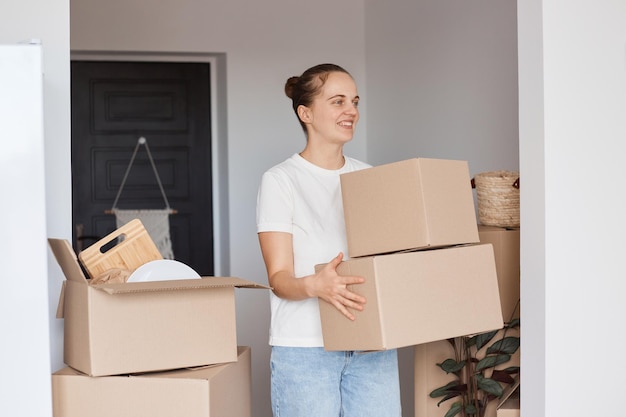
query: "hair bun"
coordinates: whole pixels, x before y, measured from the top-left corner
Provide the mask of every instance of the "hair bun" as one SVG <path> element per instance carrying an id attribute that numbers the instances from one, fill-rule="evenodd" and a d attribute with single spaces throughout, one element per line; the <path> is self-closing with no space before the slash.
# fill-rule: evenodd
<path id="1" fill-rule="evenodd" d="M 291 99 L 293 99 L 294 86 L 299 82 L 300 77 L 296 76 L 292 76 L 286 81 L 285 88 L 284 88 L 286 96 Z"/>

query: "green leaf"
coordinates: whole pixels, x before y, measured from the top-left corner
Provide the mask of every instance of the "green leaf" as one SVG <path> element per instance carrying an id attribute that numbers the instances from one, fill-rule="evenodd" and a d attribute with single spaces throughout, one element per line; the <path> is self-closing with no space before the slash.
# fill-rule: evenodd
<path id="1" fill-rule="evenodd" d="M 520 319 L 518 318 L 516 318 L 507 323 L 506 324 L 505 328 L 516 328 L 520 327 Z"/>
<path id="2" fill-rule="evenodd" d="M 453 404 L 452 405 L 444 417 L 453 417 L 462 412 L 462 404 L 459 402 L 457 402 Z"/>
<path id="3" fill-rule="evenodd" d="M 475 346 L 476 342 L 477 335 L 470 337 L 464 336 L 466 348 L 467 347 Z"/>
<path id="4" fill-rule="evenodd" d="M 501 382 L 507 384 L 511 384 L 514 382 L 514 378 L 508 372 L 501 370 L 494 370 L 491 375 L 492 376 L 490 377 L 496 381 Z"/>
<path id="5" fill-rule="evenodd" d="M 476 378 L 478 388 L 484 391 L 489 394 L 493 395 L 499 398 L 503 395 L 503 389 L 500 383 L 489 378 L 485 378 L 480 375 L 479 374 Z"/>
<path id="6" fill-rule="evenodd" d="M 474 405 L 472 404 L 468 404 L 465 408 L 465 413 L 469 415 L 473 415 L 477 414 L 477 410 L 478 411 Z"/>
<path id="7" fill-rule="evenodd" d="M 479 361 L 476 366 L 476 371 L 478 372 L 482 370 L 494 367 L 500 364 L 505 363 L 509 361 L 512 355 L 505 354 L 503 355 L 487 356 Z"/>
<path id="8" fill-rule="evenodd" d="M 435 389 L 429 394 L 431 398 L 436 398 L 440 397 L 445 396 L 451 393 L 459 393 L 464 392 L 468 389 L 466 384 L 460 384 L 460 380 L 456 380 L 450 382 L 444 386 Z"/>
<path id="9" fill-rule="evenodd" d="M 479 334 L 471 338 L 475 340 L 476 349 L 479 350 L 492 340 L 498 332 L 497 330 L 489 332 L 480 334 Z"/>
<path id="10" fill-rule="evenodd" d="M 520 346 L 520 337 L 513 337 L 509 336 L 511 337 L 506 337 L 493 343 L 487 350 L 487 354 L 499 353 L 512 354 L 518 350 Z"/>
<path id="11" fill-rule="evenodd" d="M 436 365 L 438 366 L 447 373 L 456 373 L 463 369 L 466 363 L 465 361 L 457 362 L 455 360 L 451 359 L 447 359 L 443 362 Z"/>
<path id="12" fill-rule="evenodd" d="M 450 399 L 455 398 L 462 395 L 462 393 L 458 392 L 454 392 L 456 393 L 451 393 L 447 395 L 437 403 L 438 408 L 442 403 L 447 401 Z"/>
<path id="13" fill-rule="evenodd" d="M 501 370 L 501 371 L 511 375 L 518 374 L 520 373 L 520 367 L 518 366 L 511 366 L 513 367 L 508 367 L 504 369 Z"/>

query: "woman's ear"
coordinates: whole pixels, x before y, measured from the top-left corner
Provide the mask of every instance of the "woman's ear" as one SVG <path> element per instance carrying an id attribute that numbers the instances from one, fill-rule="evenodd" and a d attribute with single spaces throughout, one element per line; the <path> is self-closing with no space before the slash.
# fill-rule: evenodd
<path id="1" fill-rule="evenodd" d="M 303 105 L 299 105 L 301 106 L 298 106 L 297 111 L 298 116 L 303 123 L 310 123 L 312 119 L 311 110 L 307 107 Z"/>

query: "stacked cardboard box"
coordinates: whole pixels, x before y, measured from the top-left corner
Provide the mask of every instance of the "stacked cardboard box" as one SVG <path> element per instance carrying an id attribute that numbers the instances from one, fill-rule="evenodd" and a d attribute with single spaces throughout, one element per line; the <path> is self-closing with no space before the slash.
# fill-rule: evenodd
<path id="1" fill-rule="evenodd" d="M 519 317 L 520 312 L 518 303 L 520 298 L 520 230 L 490 226 L 478 225 L 480 242 L 493 245 L 500 293 L 502 315 L 507 320 Z M 443 417 L 449 408 L 436 406 L 440 399 L 429 398 L 429 393 L 434 389 L 444 385 L 452 380 L 453 376 L 445 374 L 436 364 L 454 356 L 454 351 L 449 343 L 445 341 L 438 341 L 416 346 L 414 351 L 415 397 L 415 416 L 426 417 Z M 508 402 L 500 404 L 496 401 L 492 401 L 487 408 L 485 416 L 490 417 L 505 415 L 505 406 L 508 411 L 513 414 L 515 405 L 510 405 L 515 400 L 510 398 Z M 512 357 L 510 361 L 497 367 L 499 369 L 520 365 L 520 354 L 519 349 Z M 507 336 L 519 336 L 519 329 L 508 329 Z M 519 408 L 519 399 L 516 406 Z"/>
<path id="2" fill-rule="evenodd" d="M 404 347 L 501 328 L 503 322 L 493 249 L 492 244 L 480 244 L 468 166 L 466 161 L 416 158 L 341 175 L 341 182 L 344 212 L 350 259 L 343 262 L 337 269 L 340 274 L 365 276 L 366 282 L 351 289 L 367 297 L 367 303 L 363 312 L 355 312 L 356 321 L 348 320 L 329 304 L 320 300 L 320 310 L 325 349 L 330 350 L 379 350 Z"/>
<path id="3" fill-rule="evenodd" d="M 95 377 L 88 376 L 69 367 L 64 368 L 52 374 L 53 400 L 53 415 L 67 417 L 170 417 L 174 416 L 197 417 L 251 417 L 250 393 L 251 351 L 249 347 L 239 347 L 237 362 L 204 367 L 141 374 Z"/>
<path id="4" fill-rule="evenodd" d="M 235 288 L 267 288 L 256 283 L 233 277 L 208 277 L 181 280 L 93 284 L 85 275 L 77 257 L 67 240 L 49 238 L 49 244 L 66 278 L 60 299 L 57 316 L 64 319 L 64 362 L 69 366 L 52 374 L 54 417 L 90 416 L 164 416 L 179 415 L 203 417 L 250 416 L 250 348 L 237 346 L 235 315 Z M 111 241 L 111 234 L 102 240 Z"/>
<path id="5" fill-rule="evenodd" d="M 498 404 L 496 411 L 496 417 L 520 417 L 521 414 L 520 409 L 520 381 L 518 377 L 515 381 L 504 393 L 502 398 Z"/>

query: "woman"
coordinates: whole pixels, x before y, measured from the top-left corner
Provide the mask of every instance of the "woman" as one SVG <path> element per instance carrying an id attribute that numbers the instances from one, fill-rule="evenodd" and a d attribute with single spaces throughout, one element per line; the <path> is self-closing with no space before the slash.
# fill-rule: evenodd
<path id="1" fill-rule="evenodd" d="M 292 101 L 292 105 L 306 136 L 306 145 L 302 151 L 268 170 L 263 176 L 259 190 L 257 210 L 257 227 L 260 244 L 271 288 L 271 326 L 270 331 L 272 408 L 275 417 L 397 417 L 401 416 L 397 360 L 397 352 L 393 350 L 369 353 L 351 352 L 326 352 L 323 346 L 318 300 L 332 304 L 349 320 L 355 320 L 354 312 L 366 308 L 366 299 L 346 287 L 364 282 L 362 277 L 337 275 L 336 268 L 343 259 L 347 247 L 339 178 L 340 174 L 370 167 L 365 163 L 343 155 L 343 146 L 352 139 L 359 116 L 358 106 L 359 98 L 355 82 L 349 73 L 337 65 L 323 64 L 307 69 L 301 76 L 288 78 L 284 91 Z M 327 264 L 318 272 L 314 271 L 317 264 Z"/>

